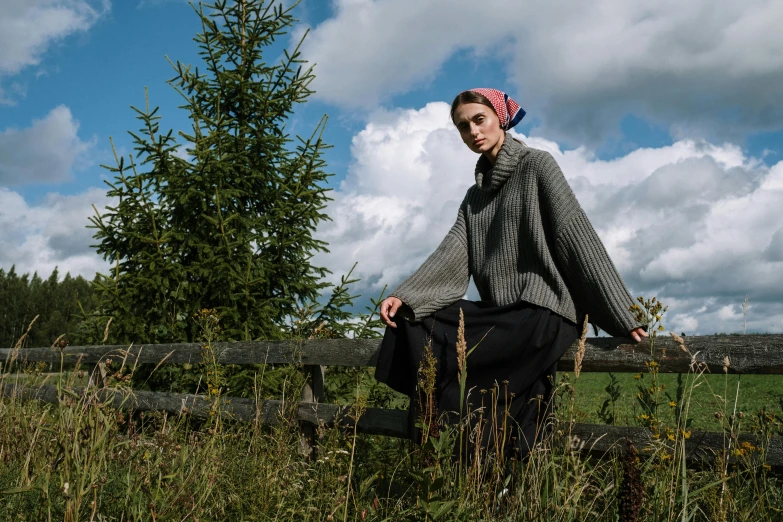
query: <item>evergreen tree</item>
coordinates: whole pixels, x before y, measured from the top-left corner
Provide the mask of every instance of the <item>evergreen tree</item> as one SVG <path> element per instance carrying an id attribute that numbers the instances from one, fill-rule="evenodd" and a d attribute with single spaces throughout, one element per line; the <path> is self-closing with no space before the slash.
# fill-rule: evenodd
<path id="1" fill-rule="evenodd" d="M 7 347 L 14 346 L 30 325 L 34 318 L 38 316 L 24 342 L 24 346 L 48 346 L 61 335 L 65 335 L 67 341 L 73 344 L 93 343 L 95 335 L 88 335 L 82 323 L 84 317 L 89 316 L 96 306 L 93 284 L 79 276 L 75 278 L 68 274 L 60 281 L 57 267 L 47 279 L 43 281 L 36 272 L 31 277 L 25 274 L 20 277 L 16 274 L 16 270 L 13 265 L 7 273 L 0 268 L 0 346 Z"/>
<path id="2" fill-rule="evenodd" d="M 286 9 L 275 0 L 222 0 L 196 10 L 203 30 L 195 37 L 204 69 L 172 63 L 177 75 L 168 82 L 182 95 L 191 124 L 190 132 L 161 132 L 157 109 L 135 110 L 142 129 L 132 135 L 135 153 L 128 161 L 118 157 L 108 195 L 116 199 L 117 205 L 92 218 L 98 252 L 115 267 L 98 282 L 102 314 L 113 317 L 112 342 L 157 342 L 194 341 L 199 335 L 192 317 L 203 308 L 218 311 L 225 340 L 283 338 L 293 317 L 316 300 L 327 284 L 321 281 L 328 271 L 311 263 L 312 255 L 327 246 L 312 235 L 318 223 L 328 217 L 322 212 L 328 199 L 322 136 L 326 119 L 325 115 L 310 137 L 291 139 L 284 126 L 296 107 L 311 95 L 312 67 L 304 68 L 298 45 L 277 64 L 268 63 L 262 53 L 292 25 L 294 4 Z"/>

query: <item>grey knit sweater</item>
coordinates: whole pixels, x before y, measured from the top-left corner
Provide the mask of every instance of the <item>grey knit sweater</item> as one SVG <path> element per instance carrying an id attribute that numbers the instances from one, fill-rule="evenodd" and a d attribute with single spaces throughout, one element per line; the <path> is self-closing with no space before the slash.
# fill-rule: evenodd
<path id="1" fill-rule="evenodd" d="M 553 157 L 547 152 L 531 148 L 507 135 L 494 166 L 482 155 L 476 165 L 476 184 L 469 188 L 460 206 L 455 223 L 439 246 L 415 272 L 389 294 L 400 299 L 405 305 L 397 313 L 407 320 L 419 320 L 463 298 L 472 275 L 482 301 L 499 306 L 524 301 L 550 309 L 563 317 L 580 324 L 587 312 L 590 322 L 614 336 L 627 336 L 631 330 L 640 326 L 629 310 L 634 301 Z"/>

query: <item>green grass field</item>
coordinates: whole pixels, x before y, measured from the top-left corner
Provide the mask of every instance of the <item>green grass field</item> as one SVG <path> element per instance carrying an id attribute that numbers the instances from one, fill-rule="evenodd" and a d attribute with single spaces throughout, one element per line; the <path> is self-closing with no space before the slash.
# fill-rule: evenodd
<path id="1" fill-rule="evenodd" d="M 715 417 L 716 412 L 733 412 L 735 400 L 737 397 L 737 411 L 741 411 L 750 416 L 762 409 L 780 414 L 783 409 L 783 376 L 771 375 L 738 375 L 709 375 L 695 388 L 692 396 L 688 418 L 692 419 L 692 428 L 701 430 L 720 431 L 720 424 Z M 609 373 L 582 373 L 575 383 L 576 399 L 574 412 L 577 422 L 601 423 L 598 411 L 609 396 L 605 389 L 610 381 Z M 635 396 L 638 385 L 642 382 L 649 384 L 649 375 L 644 375 L 643 380 L 634 380 L 634 374 L 626 373 L 615 373 L 621 389 L 621 396 L 616 402 L 616 424 L 625 425 L 635 425 L 634 416 L 640 412 Z M 665 385 L 664 396 L 668 393 L 676 401 L 678 378 L 677 374 L 659 374 L 660 382 Z M 727 399 L 725 405 L 718 397 Z M 737 386 L 739 382 L 739 392 L 737 396 Z M 689 377 L 683 374 L 683 380 Z"/>

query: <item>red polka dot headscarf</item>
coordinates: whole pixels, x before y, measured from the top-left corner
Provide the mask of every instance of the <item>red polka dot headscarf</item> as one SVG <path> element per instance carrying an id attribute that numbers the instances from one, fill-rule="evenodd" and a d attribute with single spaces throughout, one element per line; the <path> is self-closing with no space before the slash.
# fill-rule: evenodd
<path id="1" fill-rule="evenodd" d="M 505 130 L 512 128 L 522 120 L 526 113 L 520 106 L 505 93 L 496 89 L 486 88 L 475 88 L 469 90 L 485 96 L 491 103 L 499 119 L 501 128 Z"/>

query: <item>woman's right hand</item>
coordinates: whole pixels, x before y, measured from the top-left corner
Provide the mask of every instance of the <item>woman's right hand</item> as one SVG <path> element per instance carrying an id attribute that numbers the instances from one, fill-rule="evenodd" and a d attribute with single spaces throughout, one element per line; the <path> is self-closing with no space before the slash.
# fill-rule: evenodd
<path id="1" fill-rule="evenodd" d="M 401 300 L 395 297 L 389 297 L 382 301 L 380 308 L 380 313 L 382 321 L 388 326 L 394 328 L 398 326 L 391 319 L 396 313 L 399 308 L 402 304 Z"/>

